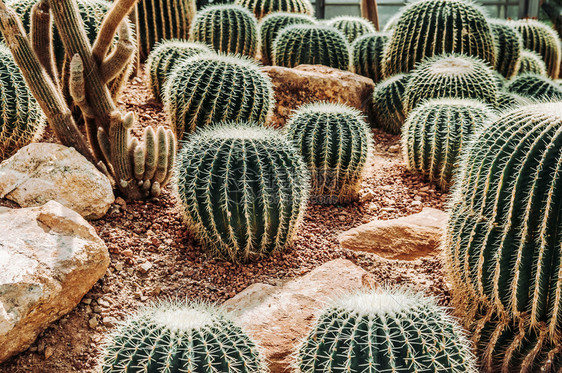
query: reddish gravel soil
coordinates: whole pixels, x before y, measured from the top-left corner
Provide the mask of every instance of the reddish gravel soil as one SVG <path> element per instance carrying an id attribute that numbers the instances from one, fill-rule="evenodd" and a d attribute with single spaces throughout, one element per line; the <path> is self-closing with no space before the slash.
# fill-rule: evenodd
<path id="1" fill-rule="evenodd" d="M 102 340 L 115 323 L 142 304 L 161 298 L 178 297 L 223 302 L 255 282 L 278 284 L 308 272 L 326 262 L 338 258 L 347 258 L 371 273 L 375 282 L 389 284 L 406 284 L 438 297 L 441 303 L 448 304 L 448 289 L 443 279 L 441 259 L 437 256 L 428 257 L 409 262 L 383 259 L 373 254 L 357 253 L 339 248 L 337 237 L 341 232 L 374 219 L 390 219 L 418 212 L 424 207 L 442 208 L 446 197 L 432 186 L 407 171 L 399 155 L 399 138 L 374 130 L 373 134 L 376 146 L 361 193 L 370 195 L 360 202 L 345 206 L 328 206 L 312 205 L 308 208 L 305 220 L 294 245 L 288 250 L 256 263 L 240 265 L 213 259 L 187 234 L 170 188 L 159 198 L 146 202 L 125 203 L 119 198 L 104 218 L 92 223 L 100 236 L 106 243 L 111 255 L 110 269 L 86 296 L 75 310 L 48 328 L 27 351 L 0 365 L 0 371 L 5 373 L 28 372 L 62 373 L 67 372 L 94 372 Z M 167 122 L 161 105 L 153 100 L 145 83 L 145 75 L 130 82 L 121 104 L 127 109 L 137 113 L 139 120 L 135 133 L 140 135 L 144 126 L 156 126 Z M 149 261 L 153 266 L 146 272 L 140 266 Z M 43 141 L 55 141 L 48 130 Z M 0 200 L 0 205 L 15 207 L 11 202 Z"/>

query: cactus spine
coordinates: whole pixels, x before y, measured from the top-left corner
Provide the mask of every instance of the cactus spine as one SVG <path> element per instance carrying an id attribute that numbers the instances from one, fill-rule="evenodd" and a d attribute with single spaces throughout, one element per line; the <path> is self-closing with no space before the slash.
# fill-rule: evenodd
<path id="1" fill-rule="evenodd" d="M 546 65 L 542 59 L 542 57 L 535 52 L 525 49 L 523 49 L 521 57 L 521 61 L 518 72 L 519 75 L 529 73 L 547 76 L 547 72 Z"/>
<path id="2" fill-rule="evenodd" d="M 234 373 L 264 373 L 268 371 L 258 347 L 242 329 L 231 320 L 229 316 L 222 308 L 208 304 L 177 302 L 163 302 L 144 307 L 136 314 L 131 316 L 111 334 L 105 344 L 100 371 L 106 373 L 144 372 L 148 373 L 179 372 L 192 372 L 211 373 L 215 372 Z"/>
<path id="3" fill-rule="evenodd" d="M 410 74 L 400 74 L 387 79 L 375 86 L 373 97 L 373 111 L 375 119 L 375 123 L 377 127 L 391 134 L 400 134 L 402 125 L 405 119 L 404 108 L 405 93 L 408 82 L 410 78 Z"/>
<path id="4" fill-rule="evenodd" d="M 483 13 L 474 5 L 464 0 L 420 0 L 411 4 L 404 9 L 394 28 L 383 59 L 383 73 L 386 78 L 396 74 L 410 71 L 427 57 L 448 53 L 459 53 L 480 58 L 491 66 L 495 66 L 495 56 L 494 43 L 490 28 Z"/>
<path id="5" fill-rule="evenodd" d="M 496 60 L 495 69 L 505 77 L 505 78 L 510 79 L 516 75 L 518 70 L 521 59 L 521 54 L 523 47 L 523 42 L 520 34 L 503 20 L 494 19 L 489 21 L 495 44 Z"/>
<path id="6" fill-rule="evenodd" d="M 459 315 L 470 329 L 474 340 L 477 344 L 484 372 L 553 372 L 562 369 L 561 353 L 562 339 L 562 287 L 560 246 L 562 237 L 559 227 L 562 211 L 562 199 L 558 190 L 562 166 L 562 103 L 556 102 L 525 106 L 502 115 L 474 137 L 463 158 L 450 204 L 451 212 L 443 246 L 446 252 L 448 280 L 453 284 L 453 302 Z"/>
<path id="7" fill-rule="evenodd" d="M 252 11 L 257 19 L 261 19 L 269 14 L 277 12 L 297 13 L 312 16 L 314 12 L 310 0 L 235 0 L 235 3 L 245 7 Z"/>
<path id="8" fill-rule="evenodd" d="M 164 91 L 164 106 L 176 133 L 179 139 L 185 134 L 193 132 L 196 128 L 205 126 L 215 122 L 248 120 L 264 124 L 274 104 L 272 83 L 269 77 L 259 69 L 258 65 L 250 59 L 237 57 L 211 54 L 213 55 L 198 55 L 183 61 L 174 69 L 167 81 Z"/>
<path id="9" fill-rule="evenodd" d="M 188 227 L 203 243 L 209 251 L 220 257 L 237 262 L 244 262 L 265 257 L 275 251 L 283 250 L 290 244 L 300 224 L 306 207 L 309 191 L 309 174 L 297 149 L 279 131 L 256 124 L 231 122 L 206 128 L 193 135 L 180 151 L 178 159 L 177 178 L 178 192 Z"/>
<path id="10" fill-rule="evenodd" d="M 494 115 L 490 108 L 476 100 L 458 99 L 439 99 L 430 100 L 414 109 L 409 115 L 403 127 L 402 138 L 402 147 L 404 159 L 409 169 L 420 173 L 444 190 L 449 188 L 454 174 L 459 157 L 465 144 L 472 134 L 482 128 Z"/>
<path id="11" fill-rule="evenodd" d="M 529 98 L 539 100 L 562 100 L 562 87 L 558 84 L 550 79 L 541 75 L 533 74 L 525 74 L 518 76 L 510 82 L 506 88 L 508 92 L 514 93 Z"/>
<path id="12" fill-rule="evenodd" d="M 275 40 L 274 45 L 274 64 L 279 66 L 292 67 L 302 64 L 319 64 L 343 70 L 348 70 L 349 66 L 349 45 L 344 35 L 338 30 L 330 26 L 318 25 L 303 25 L 288 26 L 281 31 Z"/>
<path id="13" fill-rule="evenodd" d="M 342 104 L 322 103 L 306 104 L 298 109 L 288 122 L 287 128 L 288 138 L 294 142 L 302 155 L 311 173 L 313 201 L 320 203 L 347 203 L 357 200 L 363 173 L 371 147 L 371 140 L 370 131 L 361 114 L 358 110 Z"/>
<path id="14" fill-rule="evenodd" d="M 218 5 L 207 7 L 197 13 L 193 20 L 190 32 L 190 36 L 192 40 L 204 43 L 210 45 L 217 51 L 226 53 L 243 55 L 251 57 L 255 57 L 258 42 L 257 21 L 253 14 L 245 8 L 237 5 Z"/>
<path id="15" fill-rule="evenodd" d="M 498 94 L 497 108 L 502 111 L 516 108 L 520 106 L 526 105 L 531 103 L 531 100 L 529 99 L 513 93 L 503 91 L 499 91 Z"/>
<path id="16" fill-rule="evenodd" d="M 290 13 L 272 13 L 262 19 L 259 25 L 261 52 L 262 62 L 267 65 L 271 65 L 273 62 L 273 45 L 277 36 L 282 29 L 290 25 L 297 24 L 315 24 L 316 22 L 312 17 L 304 14 Z"/>
<path id="17" fill-rule="evenodd" d="M 361 291 L 340 297 L 321 313 L 308 336 L 300 345 L 295 363 L 296 373 L 335 372 L 429 372 L 452 373 L 477 373 L 475 360 L 465 333 L 455 319 L 448 315 L 446 309 L 437 305 L 433 299 L 403 289 L 385 290 L 376 291 Z"/>
<path id="18" fill-rule="evenodd" d="M 339 16 L 341 17 L 336 17 L 327 22 L 328 25 L 333 27 L 341 31 L 347 38 L 349 43 L 353 43 L 356 39 L 366 34 L 372 33 L 376 32 L 374 25 L 366 19 L 359 17 L 343 16 Z"/>
<path id="19" fill-rule="evenodd" d="M 376 83 L 382 80 L 382 60 L 384 48 L 389 38 L 389 34 L 385 33 L 373 33 L 360 37 L 354 41 L 351 47 L 352 53 L 352 66 L 354 72 L 372 79 Z"/>

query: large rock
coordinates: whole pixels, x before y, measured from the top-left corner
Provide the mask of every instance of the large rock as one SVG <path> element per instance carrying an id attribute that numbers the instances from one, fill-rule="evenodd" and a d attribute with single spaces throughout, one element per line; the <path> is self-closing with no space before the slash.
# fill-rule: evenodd
<path id="1" fill-rule="evenodd" d="M 80 215 L 52 200 L 43 206 L 23 209 L 0 209 L 0 226 L 2 230 L 0 241 L 0 362 L 26 349 L 49 324 L 71 311 L 106 271 L 109 263 L 109 255 L 106 247 L 93 228 Z"/>
<path id="2" fill-rule="evenodd" d="M 46 143 L 33 143 L 21 149 L 13 156 L 0 164 L 0 198 L 6 198 L 12 200 L 22 207 L 41 206 L 52 199 L 77 212 L 87 219 L 97 219 L 104 216 L 114 201 L 113 191 L 109 179 L 84 157 L 73 148 L 69 148 L 62 145 Z"/>
<path id="3" fill-rule="evenodd" d="M 370 116 L 374 83 L 371 79 L 346 71 L 339 70 L 321 65 L 300 65 L 294 68 L 289 68 L 277 66 L 269 66 L 263 67 L 263 71 L 269 75 L 273 82 L 277 102 L 271 120 L 271 124 L 277 127 L 284 125 L 294 110 L 306 103 L 318 101 L 340 102 L 359 109 L 366 115 Z"/>
<path id="4" fill-rule="evenodd" d="M 330 300 L 344 292 L 360 288 L 365 282 L 369 283 L 370 277 L 368 273 L 348 260 L 339 259 L 326 263 L 304 276 L 291 281 L 281 286 L 274 286 L 263 284 L 256 284 L 252 285 L 225 303 L 226 308 L 233 312 L 244 329 L 264 348 L 266 356 L 270 364 L 271 373 L 290 372 L 291 357 L 299 341 L 307 335 L 318 311 Z"/>
<path id="5" fill-rule="evenodd" d="M 385 258 L 405 260 L 412 260 L 437 253 L 447 221 L 447 214 L 440 210 L 425 207 L 422 212 L 405 217 L 389 220 L 376 220 L 349 230 L 341 234 L 339 238 L 340 244 L 343 248 L 374 253 Z"/>

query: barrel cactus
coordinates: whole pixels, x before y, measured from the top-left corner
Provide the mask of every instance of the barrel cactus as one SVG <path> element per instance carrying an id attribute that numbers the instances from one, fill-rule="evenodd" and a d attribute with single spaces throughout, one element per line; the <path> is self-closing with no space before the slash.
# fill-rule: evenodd
<path id="1" fill-rule="evenodd" d="M 542 75 L 547 76 L 546 65 L 542 59 L 542 57 L 535 52 L 525 49 L 523 49 L 521 56 L 521 61 L 518 72 L 519 75 L 530 73 Z"/>
<path id="2" fill-rule="evenodd" d="M 268 371 L 263 357 L 254 341 L 237 325 L 233 321 L 224 309 L 210 304 L 180 301 L 166 301 L 142 307 L 136 314 L 131 316 L 110 335 L 105 344 L 99 371 L 106 373 L 142 372 L 151 373 L 170 373 L 189 372 L 212 373 L 220 372 L 229 373 L 264 373 Z"/>
<path id="3" fill-rule="evenodd" d="M 370 131 L 360 112 L 346 105 L 320 102 L 305 105 L 298 109 L 288 122 L 287 129 L 288 138 L 295 144 L 302 155 L 310 171 L 312 183 L 311 193 L 315 202 L 320 203 L 347 203 L 357 200 L 363 173 L 371 147 L 371 136 Z"/>
<path id="4" fill-rule="evenodd" d="M 376 83 L 382 80 L 382 60 L 384 48 L 389 38 L 389 34 L 377 32 L 360 37 L 354 41 L 351 47 L 352 53 L 352 68 L 354 72 L 372 79 Z"/>
<path id="5" fill-rule="evenodd" d="M 249 10 L 241 6 L 228 4 L 230 5 L 221 5 L 209 6 L 198 12 L 194 18 L 192 24 L 190 31 L 190 36 L 192 40 L 204 43 L 210 45 L 217 51 L 233 54 L 238 54 L 253 57 L 255 57 L 258 41 L 257 20 Z"/>
<path id="6" fill-rule="evenodd" d="M 410 78 L 410 74 L 400 74 L 387 79 L 375 86 L 373 97 L 373 113 L 375 120 L 375 125 L 385 131 L 391 134 L 400 134 L 405 119 L 404 108 L 405 93 L 408 82 Z"/>
<path id="7" fill-rule="evenodd" d="M 373 24 L 365 18 L 348 16 L 341 16 L 333 18 L 327 22 L 328 25 L 333 27 L 341 31 L 347 38 L 350 44 L 359 37 L 369 33 L 374 33 L 376 30 Z"/>
<path id="8" fill-rule="evenodd" d="M 188 42 L 181 40 L 171 39 L 173 40 L 166 40 L 160 43 L 151 51 L 147 61 L 146 68 L 149 73 L 149 84 L 155 98 L 160 99 L 167 78 L 175 66 L 183 60 L 198 54 L 212 52 L 210 48 L 204 44 L 195 42 Z"/>
<path id="9" fill-rule="evenodd" d="M 309 193 L 309 173 L 302 158 L 292 143 L 278 130 L 251 123 L 225 123 L 205 128 L 190 137 L 179 153 L 176 173 L 179 196 L 188 228 L 198 238 L 211 253 L 230 261 L 244 262 L 265 257 L 271 253 L 286 248 L 291 242 L 299 226 L 305 211 Z"/>
<path id="10" fill-rule="evenodd" d="M 259 24 L 259 28 L 261 51 L 261 58 L 263 63 L 269 65 L 273 64 L 273 44 L 279 32 L 284 28 L 290 25 L 297 24 L 315 24 L 316 22 L 313 17 L 303 14 L 277 12 L 279 13 L 273 13 L 263 18 Z"/>
<path id="11" fill-rule="evenodd" d="M 506 21 L 495 19 L 489 21 L 496 48 L 496 60 L 495 69 L 505 77 L 505 78 L 510 79 L 516 75 L 518 71 L 521 58 L 521 53 L 523 48 L 523 44 L 521 36 L 518 31 L 512 28 Z"/>
<path id="12" fill-rule="evenodd" d="M 391 16 L 385 24 L 382 31 L 384 32 L 391 33 L 394 29 L 395 28 L 398 21 L 402 15 L 402 11 L 398 11 Z"/>
<path id="13" fill-rule="evenodd" d="M 491 66 L 495 66 L 495 52 L 494 41 L 487 21 L 481 10 L 473 4 L 464 0 L 419 0 L 407 6 L 398 20 L 388 43 L 383 61 L 383 73 L 387 77 L 403 72 L 408 72 L 415 68 L 416 64 L 422 61 L 426 58 L 447 53 L 460 53 L 482 59 Z"/>
<path id="14" fill-rule="evenodd" d="M 26 84 L 22 74 L 15 62 L 9 49 L 4 45 L 0 43 L 0 89 L 2 105 L 1 104 L 0 127 L 0 162 L 14 154 L 17 150 L 30 143 L 41 135 L 44 127 L 45 121 L 42 116 L 40 107 L 32 95 Z"/>
<path id="15" fill-rule="evenodd" d="M 520 106 L 526 105 L 531 103 L 532 101 L 531 99 L 512 93 L 503 91 L 499 91 L 497 99 L 497 108 L 502 111 L 516 108 Z"/>
<path id="16" fill-rule="evenodd" d="M 479 101 L 467 99 L 438 99 L 430 100 L 414 109 L 409 115 L 403 127 L 402 136 L 402 151 L 405 162 L 409 169 L 423 175 L 429 180 L 445 190 L 450 187 L 462 149 L 472 134 L 479 130 L 490 120 L 495 116 L 492 109 Z"/>
<path id="17" fill-rule="evenodd" d="M 523 19 L 522 20 L 512 21 L 509 24 L 521 33 L 524 47 L 539 54 L 542 58 L 546 65 L 548 76 L 553 79 L 557 79 L 559 75 L 560 66 L 562 54 L 559 37 L 555 30 L 537 20 Z"/>
<path id="18" fill-rule="evenodd" d="M 541 75 L 528 73 L 518 76 L 510 82 L 506 88 L 508 92 L 514 93 L 529 98 L 539 100 L 562 100 L 562 87 L 557 83 L 546 77 Z"/>
<path id="19" fill-rule="evenodd" d="M 453 373 L 477 373 L 475 359 L 471 351 L 471 347 L 463 329 L 453 317 L 449 316 L 445 308 L 437 305 L 433 299 L 404 289 L 385 289 L 377 291 L 365 290 L 342 296 L 322 311 L 308 336 L 300 344 L 295 364 L 296 373 L 337 372 L 428 372 Z"/>
<path id="20" fill-rule="evenodd" d="M 562 283 L 561 278 L 562 264 L 559 249 L 562 243 L 562 233 L 559 228 L 562 217 L 562 200 L 557 188 L 562 172 L 562 102 L 529 105 L 505 113 L 475 136 L 464 155 L 452 195 L 450 216 L 443 246 L 446 254 L 448 280 L 452 283 L 453 301 L 458 314 L 469 327 L 485 372 L 559 372 L 562 368 L 561 350 L 562 342 Z"/>
<path id="21" fill-rule="evenodd" d="M 493 74 L 497 89 L 499 90 L 503 90 L 506 86 L 508 84 L 508 80 L 501 74 L 498 71 L 494 70 L 492 72 Z"/>
<path id="22" fill-rule="evenodd" d="M 314 12 L 310 0 L 235 0 L 235 3 L 245 7 L 252 11 L 257 18 L 261 19 L 271 13 L 278 12 L 283 12 L 304 14 L 312 16 Z"/>
<path id="23" fill-rule="evenodd" d="M 169 77 L 164 88 L 164 107 L 179 139 L 186 133 L 191 133 L 197 128 L 216 122 L 248 120 L 264 124 L 274 105 L 273 90 L 270 78 L 260 70 L 258 65 L 248 58 L 210 54 L 202 54 L 187 59 L 178 64 Z"/>
<path id="24" fill-rule="evenodd" d="M 417 67 L 412 73 L 405 94 L 405 110 L 407 114 L 423 101 L 433 98 L 465 98 L 476 99 L 494 107 L 497 103 L 497 87 L 492 70 L 482 61 L 476 58 L 460 55 L 443 55 L 429 58 Z"/>
<path id="25" fill-rule="evenodd" d="M 310 25 L 302 24 L 289 26 L 283 29 L 279 34 L 275 40 L 273 49 L 274 51 L 273 56 L 274 64 L 279 66 L 292 67 L 302 64 L 319 64 L 343 70 L 348 70 L 349 66 L 349 45 L 345 36 L 338 30 L 332 27 L 324 25 Z"/>

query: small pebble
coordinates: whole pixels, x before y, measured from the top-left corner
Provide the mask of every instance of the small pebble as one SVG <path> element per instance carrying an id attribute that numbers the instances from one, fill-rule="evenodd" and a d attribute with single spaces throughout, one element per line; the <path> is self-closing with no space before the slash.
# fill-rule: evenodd
<path id="1" fill-rule="evenodd" d="M 89 322 L 89 327 L 93 329 L 97 327 L 99 324 L 99 323 L 96 317 L 93 317 L 89 319 L 88 324 Z"/>
<path id="2" fill-rule="evenodd" d="M 140 272 L 144 274 L 148 272 L 151 269 L 153 265 L 151 262 L 147 261 L 138 266 Z"/>

